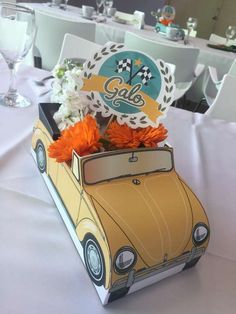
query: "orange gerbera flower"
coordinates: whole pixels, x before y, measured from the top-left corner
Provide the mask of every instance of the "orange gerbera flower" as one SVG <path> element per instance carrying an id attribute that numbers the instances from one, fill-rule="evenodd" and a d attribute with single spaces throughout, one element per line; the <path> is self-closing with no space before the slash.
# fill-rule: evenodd
<path id="1" fill-rule="evenodd" d="M 132 129 L 128 125 L 124 124 L 125 125 L 120 125 L 115 121 L 111 123 L 106 131 L 106 134 L 111 144 L 120 149 L 125 148 L 136 148 L 144 146 L 145 147 L 156 147 L 158 143 L 166 139 L 168 130 L 161 124 L 156 128 L 150 126 L 146 128 L 142 128 Z"/>
<path id="2" fill-rule="evenodd" d="M 87 115 L 83 120 L 78 122 L 72 126 L 67 129 L 63 131 L 59 139 L 51 144 L 48 149 L 49 157 L 54 158 L 59 162 L 70 161 L 72 158 L 72 151 L 74 150 L 81 156 L 87 155 L 98 151 L 101 146 L 101 143 L 99 143 L 99 139 L 101 138 L 97 124 L 95 119 L 91 116 Z"/>
<path id="3" fill-rule="evenodd" d="M 146 128 L 139 128 L 137 131 L 137 136 L 140 143 L 142 145 L 146 147 L 153 147 L 157 146 L 158 143 L 161 142 L 167 138 L 167 136 L 168 130 L 163 126 L 165 125 L 161 124 L 156 128 L 150 126 Z"/>

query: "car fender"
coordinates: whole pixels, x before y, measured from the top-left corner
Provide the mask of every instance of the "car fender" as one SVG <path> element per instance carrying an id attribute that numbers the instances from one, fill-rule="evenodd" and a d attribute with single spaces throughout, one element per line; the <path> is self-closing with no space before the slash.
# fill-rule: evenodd
<path id="1" fill-rule="evenodd" d="M 208 228 L 210 231 L 209 221 L 203 206 L 202 205 L 200 201 L 193 191 L 190 188 L 184 181 L 181 177 L 180 179 L 181 183 L 182 184 L 187 195 L 190 203 L 191 205 L 193 220 L 193 229 L 195 225 L 200 222 L 205 224 Z M 192 236 L 187 246 L 189 248 L 193 246 Z M 208 238 L 204 244 L 201 246 L 207 248 L 209 241 L 209 235 Z"/>
<path id="2" fill-rule="evenodd" d="M 46 137 L 44 133 L 41 129 L 36 126 L 35 128 L 34 126 L 34 130 L 32 138 L 32 147 L 35 151 L 36 147 L 36 146 L 38 139 L 39 141 L 40 139 L 46 148 Z"/>
<path id="3" fill-rule="evenodd" d="M 109 287 L 111 275 L 111 267 L 112 263 L 111 262 L 110 251 L 108 246 L 107 241 L 104 235 L 102 235 L 98 227 L 91 219 L 86 218 L 82 220 L 81 220 L 77 226 L 76 227 L 76 232 L 79 239 L 82 244 L 84 239 L 85 239 L 86 235 L 90 234 L 94 236 L 99 244 L 102 250 L 104 258 L 105 264 L 105 289 L 108 289 Z"/>

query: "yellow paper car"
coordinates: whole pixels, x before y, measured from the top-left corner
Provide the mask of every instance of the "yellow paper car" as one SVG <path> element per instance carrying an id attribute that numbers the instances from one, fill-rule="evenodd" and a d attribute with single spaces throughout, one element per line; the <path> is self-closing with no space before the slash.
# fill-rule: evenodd
<path id="1" fill-rule="evenodd" d="M 82 247 L 81 254 L 89 275 L 96 287 L 103 287 L 108 295 L 104 303 L 112 301 L 126 294 L 174 273 L 194 266 L 205 251 L 209 240 L 209 226 L 207 217 L 199 201 L 190 189 L 177 174 L 174 168 L 173 150 L 169 147 L 121 150 L 99 153 L 81 157 L 74 152 L 71 163 L 58 163 L 48 157 L 47 148 L 60 134 L 52 118 L 52 113 L 56 111 L 57 104 L 39 104 L 39 118 L 35 125 L 33 134 L 32 147 L 36 155 L 37 164 L 40 171 L 50 181 L 66 210 Z"/>

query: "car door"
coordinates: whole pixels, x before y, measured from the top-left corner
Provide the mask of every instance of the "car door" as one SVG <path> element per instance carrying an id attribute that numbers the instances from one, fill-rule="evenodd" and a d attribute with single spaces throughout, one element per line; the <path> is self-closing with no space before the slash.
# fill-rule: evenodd
<path id="1" fill-rule="evenodd" d="M 72 171 L 73 164 L 73 160 L 72 163 L 72 167 L 66 163 L 65 162 L 59 165 L 58 169 L 57 182 L 56 187 L 67 210 L 74 224 L 76 224 L 77 219 L 78 217 L 81 200 L 81 188 L 80 183 L 79 172 L 76 173 Z"/>

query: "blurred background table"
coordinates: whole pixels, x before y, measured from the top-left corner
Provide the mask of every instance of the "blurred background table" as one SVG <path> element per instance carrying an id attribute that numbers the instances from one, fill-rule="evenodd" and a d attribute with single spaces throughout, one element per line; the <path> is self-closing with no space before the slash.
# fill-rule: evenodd
<path id="1" fill-rule="evenodd" d="M 137 34 L 142 37 L 150 39 L 153 41 L 163 42 L 171 46 L 176 45 L 183 46 L 185 42 L 181 41 L 176 42 L 168 40 L 161 35 L 156 33 L 153 26 L 145 25 L 145 29 L 137 29 L 134 25 L 117 23 L 111 18 L 107 18 L 106 23 L 98 23 L 93 20 L 90 20 L 83 18 L 81 8 L 69 5 L 66 10 L 62 10 L 59 6 L 50 7 L 48 3 L 24 3 L 36 11 L 45 14 L 49 14 L 58 18 L 65 19 L 82 23 L 95 24 L 95 37 L 94 41 L 99 44 L 103 45 L 108 42 L 114 42 L 123 43 L 127 31 Z M 222 51 L 211 48 L 207 46 L 208 40 L 196 37 L 191 37 L 190 40 L 189 47 L 199 48 L 200 50 L 198 62 L 206 66 L 213 66 L 217 71 L 220 78 L 227 73 L 235 58 L 235 54 L 231 52 Z M 187 98 L 194 102 L 198 103 L 201 99 L 203 95 L 202 92 L 204 81 L 204 76 L 205 72 L 198 78 L 198 79 L 188 93 Z M 142 47 L 139 48 L 142 52 Z"/>

